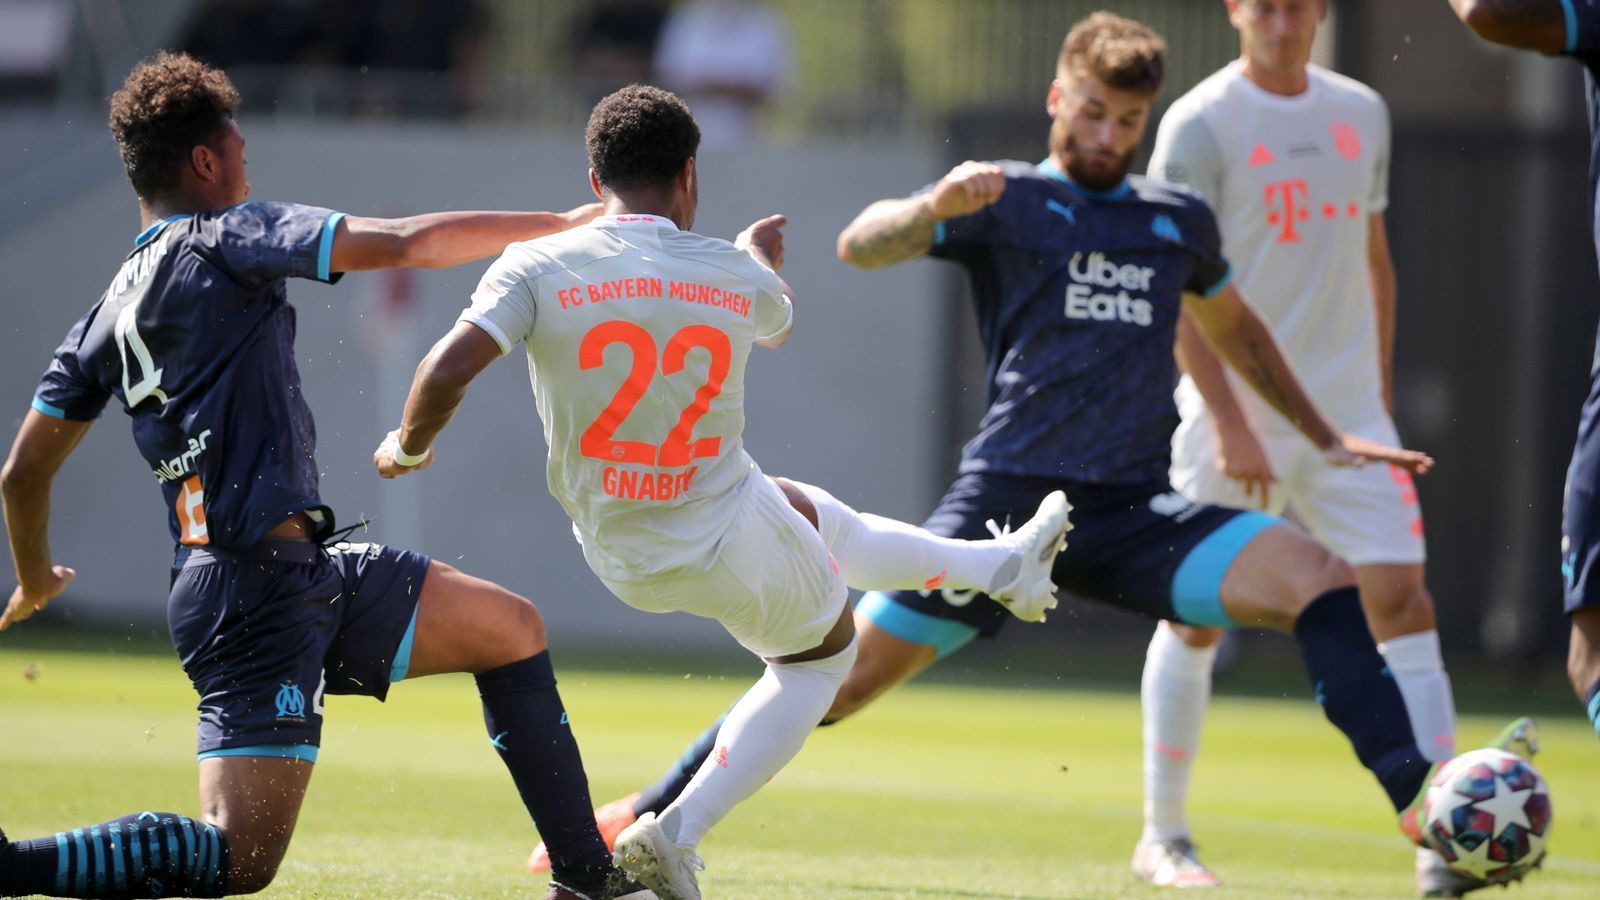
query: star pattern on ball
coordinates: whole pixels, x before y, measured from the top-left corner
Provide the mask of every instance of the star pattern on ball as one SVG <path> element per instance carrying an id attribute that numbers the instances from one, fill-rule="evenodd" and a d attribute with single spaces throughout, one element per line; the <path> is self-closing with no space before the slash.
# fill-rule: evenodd
<path id="1" fill-rule="evenodd" d="M 1516 824 L 1525 829 L 1532 828 L 1525 807 L 1528 800 L 1535 791 L 1531 789 L 1521 790 L 1513 790 L 1497 773 L 1493 779 L 1495 792 L 1492 798 L 1477 803 L 1476 808 L 1493 816 L 1495 824 L 1491 832 L 1491 838 L 1498 835 L 1509 825 Z"/>

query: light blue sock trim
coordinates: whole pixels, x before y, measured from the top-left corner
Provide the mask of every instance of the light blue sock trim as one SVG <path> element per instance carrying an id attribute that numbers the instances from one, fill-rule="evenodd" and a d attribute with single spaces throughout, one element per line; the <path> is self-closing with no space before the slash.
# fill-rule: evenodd
<path id="1" fill-rule="evenodd" d="M 104 888 L 103 881 L 105 873 L 105 848 L 101 840 L 102 832 L 99 826 L 90 826 L 89 837 L 93 861 L 92 886 L 96 893 L 102 892 Z"/>
<path id="2" fill-rule="evenodd" d="M 221 749 L 197 753 L 197 760 L 219 757 L 240 757 L 245 756 L 301 759 L 315 764 L 318 754 L 318 747 L 310 744 L 266 744 L 251 746 Z"/>
<path id="3" fill-rule="evenodd" d="M 68 875 L 67 867 L 69 854 L 67 844 L 67 833 L 58 832 L 55 836 L 58 855 L 55 889 L 58 894 L 65 894 L 68 889 L 67 881 Z"/>
<path id="4" fill-rule="evenodd" d="M 328 217 L 323 226 L 320 239 L 317 262 L 317 279 L 323 281 L 328 281 L 330 277 L 330 263 L 332 246 L 337 225 L 347 215 L 342 212 L 334 212 Z"/>
<path id="5" fill-rule="evenodd" d="M 939 246 L 945 243 L 947 231 L 944 220 L 935 224 L 934 238 L 933 242 L 935 246 Z"/>
<path id="6" fill-rule="evenodd" d="M 1220 587 L 1227 569 L 1242 550 L 1260 532 L 1282 522 L 1279 518 L 1262 513 L 1246 511 L 1241 513 L 1205 537 L 1183 560 L 1174 576 L 1171 588 L 1171 602 L 1176 615 L 1186 624 L 1231 628 L 1239 627 L 1223 609 L 1220 594 Z"/>
<path id="7" fill-rule="evenodd" d="M 72 833 L 78 864 L 75 868 L 74 887 L 77 896 L 84 896 L 87 889 L 86 879 L 87 875 L 86 854 L 86 847 L 82 828 L 72 829 Z"/>
<path id="8" fill-rule="evenodd" d="M 864 615 L 874 624 L 896 637 L 909 642 L 934 646 L 940 659 L 966 645 L 980 633 L 977 629 L 963 622 L 933 616 L 896 603 L 882 593 L 874 591 L 865 594 L 857 604 L 856 611 Z"/>
<path id="9" fill-rule="evenodd" d="M 130 829 L 128 833 L 131 859 L 131 871 L 134 881 L 139 881 L 143 878 L 144 866 L 143 827 Z"/>
<path id="10" fill-rule="evenodd" d="M 1597 734 L 1600 735 L 1600 692 L 1596 692 L 1589 702 L 1587 710 L 1588 716 Z"/>
<path id="11" fill-rule="evenodd" d="M 120 822 L 111 822 L 108 828 L 109 836 L 108 847 L 111 864 L 114 889 L 119 893 L 126 893 L 126 875 L 123 858 L 119 845 L 123 842 L 122 830 Z"/>
<path id="12" fill-rule="evenodd" d="M 1571 53 L 1577 48 L 1578 30 L 1575 11 L 1572 0 L 1560 0 L 1563 9 L 1566 29 L 1566 36 L 1564 52 Z"/>
<path id="13" fill-rule="evenodd" d="M 394 684 L 404 680 L 408 673 L 418 611 L 420 604 L 414 611 L 409 624 L 396 650 L 390 673 L 390 683 Z"/>

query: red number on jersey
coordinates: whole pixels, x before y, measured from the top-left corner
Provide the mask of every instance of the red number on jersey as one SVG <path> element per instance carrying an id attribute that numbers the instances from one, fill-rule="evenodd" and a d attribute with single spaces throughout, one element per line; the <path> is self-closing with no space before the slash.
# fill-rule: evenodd
<path id="1" fill-rule="evenodd" d="M 707 324 L 690 325 L 675 333 L 668 343 L 661 364 L 662 374 L 671 375 L 683 370 L 688 353 L 695 348 L 707 349 L 711 358 L 706 380 L 659 448 L 645 442 L 613 440 L 613 435 L 646 392 L 655 373 L 656 345 L 650 334 L 637 324 L 619 319 L 598 325 L 586 334 L 579 347 L 579 369 L 588 370 L 602 366 L 605 349 L 616 342 L 626 344 L 632 353 L 631 370 L 610 403 L 580 437 L 580 453 L 585 457 L 646 465 L 685 466 L 695 459 L 720 453 L 720 436 L 690 440 L 694 427 L 720 393 L 731 366 L 732 346 L 727 334 Z"/>

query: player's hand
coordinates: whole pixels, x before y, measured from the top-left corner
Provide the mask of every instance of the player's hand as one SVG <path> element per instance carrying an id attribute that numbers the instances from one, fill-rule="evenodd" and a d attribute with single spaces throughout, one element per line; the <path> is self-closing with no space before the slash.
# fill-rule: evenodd
<path id="1" fill-rule="evenodd" d="M 1421 452 L 1392 447 L 1352 435 L 1343 434 L 1338 442 L 1323 449 L 1324 459 L 1331 465 L 1346 467 L 1358 467 L 1370 461 L 1395 465 L 1417 475 L 1427 474 L 1434 464 L 1433 457 Z"/>
<path id="2" fill-rule="evenodd" d="M 978 211 L 998 200 L 1005 190 L 1006 180 L 1003 170 L 996 164 L 969 160 L 955 167 L 934 186 L 929 194 L 932 213 L 941 220 L 967 215 Z"/>
<path id="3" fill-rule="evenodd" d="M 61 594 L 76 576 L 75 570 L 67 566 L 53 565 L 51 569 L 52 580 L 48 589 L 43 594 L 30 594 L 20 585 L 15 588 L 3 613 L 0 613 L 0 631 L 7 629 L 12 624 L 26 619 L 45 607 L 52 599 Z"/>
<path id="4" fill-rule="evenodd" d="M 435 459 L 434 449 L 430 447 L 421 462 L 413 466 L 405 466 L 398 463 L 395 458 L 396 452 L 401 450 L 399 442 L 399 430 L 397 429 L 388 433 L 373 454 L 373 462 L 380 477 L 391 479 L 397 476 L 420 471 L 428 467 Z"/>
<path id="5" fill-rule="evenodd" d="M 586 224 L 603 213 L 603 205 L 599 202 L 591 202 L 575 208 L 561 214 L 566 223 L 565 228 L 570 228 Z"/>
<path id="6" fill-rule="evenodd" d="M 750 253 L 774 271 L 780 270 L 783 263 L 784 253 L 782 228 L 787 224 L 786 216 L 779 214 L 774 214 L 761 219 L 753 223 L 737 235 L 733 242 L 735 246 Z"/>
<path id="7" fill-rule="evenodd" d="M 1267 455 L 1258 438 L 1249 426 L 1242 423 L 1217 424 L 1215 465 L 1223 475 L 1242 484 L 1247 498 L 1255 502 L 1259 491 L 1259 508 L 1266 509 L 1269 503 L 1269 493 L 1276 479 Z"/>

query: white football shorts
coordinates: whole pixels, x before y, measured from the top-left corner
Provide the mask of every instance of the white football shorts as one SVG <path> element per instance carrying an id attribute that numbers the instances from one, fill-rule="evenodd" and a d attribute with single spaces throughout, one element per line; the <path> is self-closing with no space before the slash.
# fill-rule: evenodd
<path id="1" fill-rule="evenodd" d="M 1354 469 L 1328 465 L 1317 448 L 1298 433 L 1257 432 L 1278 481 L 1269 492 L 1266 512 L 1281 516 L 1287 508 L 1319 541 L 1353 565 L 1423 563 L 1426 558 L 1423 521 L 1412 476 L 1405 469 L 1377 462 Z M 1185 420 L 1174 434 L 1171 479 L 1174 488 L 1192 501 L 1242 508 L 1262 509 L 1259 499 L 1247 495 L 1242 484 L 1224 475 L 1216 466 L 1215 428 L 1209 414 Z M 1391 446 L 1400 446 L 1392 420 L 1384 414 L 1364 427 L 1350 430 L 1352 434 Z"/>
<path id="2" fill-rule="evenodd" d="M 648 612 L 683 612 L 718 620 L 741 645 L 761 657 L 773 657 L 799 653 L 819 646 L 843 613 L 847 599 L 845 580 L 815 528 L 791 506 L 779 487 L 760 474 L 735 518 L 714 561 L 705 571 L 682 570 L 635 581 L 618 582 L 602 579 L 611 592 L 630 606 Z"/>

